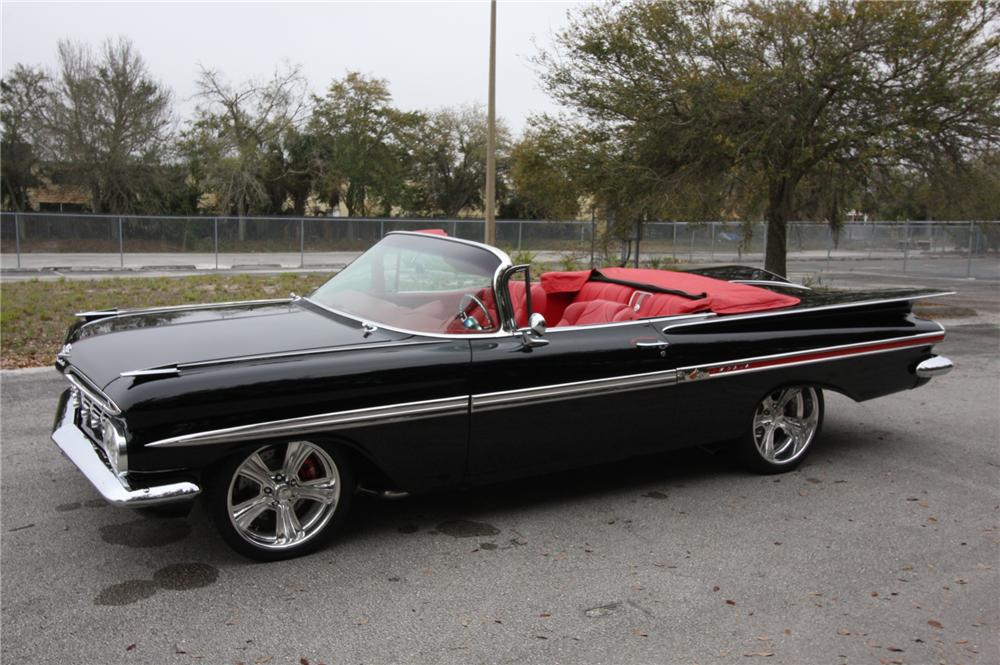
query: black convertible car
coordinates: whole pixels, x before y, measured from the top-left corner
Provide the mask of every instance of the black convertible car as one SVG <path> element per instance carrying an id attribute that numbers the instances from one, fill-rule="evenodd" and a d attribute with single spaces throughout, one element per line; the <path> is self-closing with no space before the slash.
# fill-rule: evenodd
<path id="1" fill-rule="evenodd" d="M 483 483 L 688 446 L 731 440 L 751 467 L 766 473 L 790 470 L 801 462 L 821 430 L 824 389 L 865 400 L 919 386 L 952 366 L 931 349 L 945 337 L 942 326 L 911 314 L 913 300 L 943 294 L 925 291 L 815 292 L 759 269 L 732 267 L 683 272 L 616 268 L 543 274 L 537 281 L 496 248 L 429 232 L 390 234 L 312 294 L 284 299 L 80 314 L 55 362 L 70 384 L 59 404 L 52 439 L 109 502 L 134 508 L 189 503 L 200 493 L 229 546 L 250 557 L 273 561 L 314 550 L 336 532 L 358 490 L 394 496 L 446 486 Z"/>

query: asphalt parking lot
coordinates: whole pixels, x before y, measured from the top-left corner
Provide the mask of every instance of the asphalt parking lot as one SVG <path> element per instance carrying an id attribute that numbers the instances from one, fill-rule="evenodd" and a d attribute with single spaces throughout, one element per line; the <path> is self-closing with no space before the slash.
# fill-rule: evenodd
<path id="1" fill-rule="evenodd" d="M 950 323 L 948 339 L 937 348 L 956 362 L 956 370 L 920 389 L 861 404 L 829 395 L 823 436 L 800 471 L 774 478 L 748 474 L 722 456 L 689 451 L 505 485 L 390 502 L 361 500 L 341 541 L 309 557 L 276 564 L 251 564 L 226 549 L 198 507 L 187 520 L 154 520 L 103 505 L 81 476 L 47 438 L 62 380 L 52 369 L 2 374 L 0 554 L 2 558 L 2 661 L 12 663 L 536 663 L 1000 663 L 1000 334 L 994 310 Z"/>

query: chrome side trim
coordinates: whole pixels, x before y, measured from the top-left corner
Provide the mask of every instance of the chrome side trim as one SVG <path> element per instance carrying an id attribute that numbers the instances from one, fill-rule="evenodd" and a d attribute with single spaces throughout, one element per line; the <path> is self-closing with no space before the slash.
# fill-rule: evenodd
<path id="1" fill-rule="evenodd" d="M 184 370 L 212 366 L 307 356 L 373 349 L 404 347 L 426 345 L 437 345 L 447 343 L 448 340 L 402 341 L 384 342 L 312 349 L 231 357 L 186 363 L 180 363 L 128 371 L 120 373 L 120 377 L 142 377 L 162 375 L 175 375 Z"/>
<path id="2" fill-rule="evenodd" d="M 109 414 L 117 416 L 121 414 L 121 409 L 117 404 L 86 377 L 81 373 L 71 367 L 64 375 L 71 385 L 86 395 L 92 400 L 100 404 Z"/>
<path id="3" fill-rule="evenodd" d="M 682 383 L 707 379 L 726 377 L 768 370 L 799 366 L 894 351 L 909 347 L 935 344 L 944 339 L 944 332 L 931 332 L 917 335 L 873 340 L 865 342 L 808 349 L 786 353 L 752 357 L 696 365 L 678 368 L 678 381 Z"/>
<path id="4" fill-rule="evenodd" d="M 139 377 L 162 376 L 173 376 L 179 374 L 180 370 L 176 364 L 171 366 L 166 366 L 121 372 L 118 376 L 123 377 Z"/>
<path id="5" fill-rule="evenodd" d="M 527 388 L 472 395 L 472 413 L 517 406 L 527 402 L 535 403 L 556 401 L 578 397 L 588 397 L 613 392 L 620 392 L 674 385 L 677 381 L 677 371 L 673 369 L 642 374 L 629 375 Z"/>
<path id="6" fill-rule="evenodd" d="M 438 416 L 464 415 L 468 413 L 469 405 L 468 395 L 447 398 L 387 405 L 264 422 L 188 434 L 146 443 L 145 447 L 179 447 L 232 442 L 331 431 L 344 428 L 386 424 Z"/>
<path id="7" fill-rule="evenodd" d="M 787 281 L 743 279 L 736 279 L 734 280 L 729 280 L 730 283 L 741 284 L 765 287 L 773 287 L 812 291 L 810 287 L 800 284 Z"/>
<path id="8" fill-rule="evenodd" d="M 107 502 L 119 506 L 138 507 L 156 505 L 177 501 L 189 500 L 200 493 L 200 487 L 190 482 L 178 482 L 147 488 L 133 489 L 129 487 L 126 480 L 120 478 L 105 465 L 90 441 L 74 423 L 74 403 L 65 392 L 60 402 L 54 429 L 51 437 L 66 457 L 75 465 Z"/>
<path id="9" fill-rule="evenodd" d="M 215 309 L 244 306 L 257 306 L 287 303 L 291 302 L 293 298 L 281 298 L 279 299 L 269 299 L 238 301 L 231 301 L 215 303 L 203 303 L 187 305 L 168 306 L 134 309 L 113 309 L 79 312 L 75 314 L 76 317 L 95 320 L 104 318 L 156 313 L 194 310 Z"/>
<path id="10" fill-rule="evenodd" d="M 664 333 L 673 328 L 709 324 L 719 322 L 726 322 L 768 317 L 780 316 L 859 307 L 910 301 L 952 295 L 956 295 L 954 291 L 922 294 L 907 297 L 893 298 L 845 303 L 805 308 L 782 309 L 765 312 L 731 315 L 716 318 L 710 321 L 701 321 L 672 324 L 662 329 Z"/>
<path id="11" fill-rule="evenodd" d="M 935 356 L 923 361 L 917 365 L 914 371 L 917 377 L 922 378 L 931 378 L 949 373 L 953 368 L 953 363 L 949 358 L 942 356 Z"/>
<path id="12" fill-rule="evenodd" d="M 669 320 L 671 322 L 683 320 L 698 321 L 718 317 L 718 315 L 712 312 L 702 312 L 700 313 L 655 317 L 617 322 L 585 325 L 578 325 L 555 327 L 551 327 L 547 329 L 546 334 L 579 330 L 589 330 L 634 325 L 661 324 Z"/>

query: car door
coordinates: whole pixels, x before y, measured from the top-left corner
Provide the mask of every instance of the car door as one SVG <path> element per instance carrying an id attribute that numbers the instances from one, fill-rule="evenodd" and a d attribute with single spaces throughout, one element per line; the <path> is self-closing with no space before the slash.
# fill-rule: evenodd
<path id="1" fill-rule="evenodd" d="M 551 328 L 541 339 L 548 343 L 538 346 L 527 345 L 520 334 L 471 341 L 472 361 L 470 376 L 472 414 L 471 418 L 468 477 L 475 483 L 610 460 L 666 447 L 671 433 L 671 391 L 676 378 L 663 337 L 648 321 Z"/>

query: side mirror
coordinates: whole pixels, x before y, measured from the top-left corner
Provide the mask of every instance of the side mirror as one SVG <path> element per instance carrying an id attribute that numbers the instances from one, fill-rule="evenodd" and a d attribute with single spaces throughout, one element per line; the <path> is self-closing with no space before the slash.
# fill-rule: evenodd
<path id="1" fill-rule="evenodd" d="M 547 329 L 547 324 L 545 318 L 542 314 L 535 312 L 530 315 L 529 320 L 529 328 L 531 333 L 539 337 L 543 337 Z"/>
<path id="2" fill-rule="evenodd" d="M 547 345 L 550 341 L 543 338 L 547 328 L 546 320 L 542 314 L 536 312 L 531 314 L 528 321 L 529 326 L 518 331 L 521 333 L 523 349 L 529 349 Z"/>

